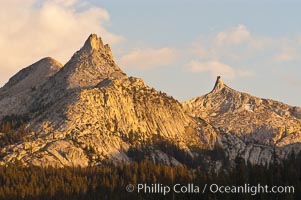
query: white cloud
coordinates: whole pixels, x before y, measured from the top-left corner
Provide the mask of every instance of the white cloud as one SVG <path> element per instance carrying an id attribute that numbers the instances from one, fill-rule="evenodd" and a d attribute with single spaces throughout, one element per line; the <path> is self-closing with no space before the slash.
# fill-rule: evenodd
<path id="1" fill-rule="evenodd" d="M 131 68 L 146 69 L 156 68 L 161 66 L 165 66 L 170 64 L 174 62 L 176 59 L 178 54 L 176 50 L 170 48 L 164 47 L 165 48 L 153 49 L 141 49 L 135 50 L 126 54 L 121 57 L 118 63 L 123 67 Z"/>
<path id="2" fill-rule="evenodd" d="M 47 56 L 53 57 L 64 63 L 71 57 L 73 53 L 81 47 L 90 33 L 95 33 L 102 37 L 105 43 L 115 44 L 121 41 L 123 37 L 109 32 L 105 26 L 110 20 L 108 12 L 101 8 L 90 5 L 88 1 L 70 0 L 14 0 L 8 1 L 0 1 L 0 47 L 1 51 L 0 60 L 0 85 L 7 81 L 9 77 L 16 73 L 20 69 L 27 66 L 40 59 Z"/>
<path id="3" fill-rule="evenodd" d="M 284 36 L 280 37 L 270 37 L 252 34 L 246 26 L 241 24 L 234 27 L 223 30 L 214 34 L 200 36 L 191 46 L 191 54 L 198 59 L 191 58 L 197 60 L 199 59 L 204 60 L 217 60 L 232 64 L 239 66 L 251 67 L 251 65 L 257 68 L 261 65 L 264 66 L 278 65 L 284 62 L 298 61 L 299 56 L 301 52 L 301 37 L 288 38 Z M 237 74 L 241 74 L 241 76 L 254 76 L 253 72 L 237 72 Z"/>
<path id="4" fill-rule="evenodd" d="M 77 2 L 78 4 L 79 0 L 52 0 L 53 3 L 58 4 L 62 6 L 67 7 L 74 6 Z"/>
<path id="5" fill-rule="evenodd" d="M 221 32 L 220 31 L 214 39 L 214 43 L 219 46 L 224 45 L 238 45 L 246 42 L 251 39 L 251 35 L 249 31 L 245 25 L 243 25 L 241 24 L 236 27 L 232 28 L 229 30 Z"/>
<path id="6" fill-rule="evenodd" d="M 215 34 L 206 36 L 199 37 L 192 45 L 192 53 L 205 59 L 214 60 L 225 60 L 223 59 L 231 60 L 236 62 L 241 60 L 246 57 L 250 56 L 251 51 L 256 48 L 256 51 L 259 51 L 262 45 L 259 41 L 254 42 L 254 39 L 250 32 L 245 25 L 240 24 L 240 25 L 233 27 L 223 31 L 221 31 Z"/>
<path id="7" fill-rule="evenodd" d="M 255 75 L 250 71 L 246 70 L 240 70 L 242 69 L 236 70 L 232 67 L 219 61 L 215 61 L 217 60 L 203 62 L 192 60 L 187 66 L 191 72 L 201 73 L 204 72 L 210 73 L 210 74 L 212 77 L 221 76 L 226 79 L 233 79 L 237 77 L 247 77 Z"/>
<path id="8" fill-rule="evenodd" d="M 259 36 L 252 35 L 248 28 L 245 25 L 241 24 L 236 26 L 209 36 L 202 36 L 192 44 L 192 52 L 196 55 L 207 59 L 222 60 L 226 59 L 236 62 L 242 61 L 248 59 L 256 59 L 256 57 L 260 57 L 261 54 L 275 48 L 275 46 L 281 46 L 281 43 L 279 42 L 279 38 L 276 39 Z"/>
<path id="9" fill-rule="evenodd" d="M 280 52 L 274 57 L 274 61 L 279 62 L 285 62 L 294 60 L 298 55 L 297 54 L 296 50 L 294 48 L 286 47 L 282 49 L 281 52 Z"/>

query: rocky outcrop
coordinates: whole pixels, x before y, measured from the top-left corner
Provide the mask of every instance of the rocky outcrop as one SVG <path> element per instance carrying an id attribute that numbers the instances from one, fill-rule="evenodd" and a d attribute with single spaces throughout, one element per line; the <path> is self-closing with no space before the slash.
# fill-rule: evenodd
<path id="1" fill-rule="evenodd" d="M 23 69 L 11 78 L 0 90 L 0 106 L 1 110 L 0 115 L 0 119 L 5 116 L 14 114 L 16 115 L 20 115 L 24 114 L 28 112 L 28 108 L 34 94 L 38 89 L 42 85 L 53 75 L 61 69 L 62 65 L 57 61 L 52 58 L 48 58 L 41 59 L 41 60 Z"/>
<path id="2" fill-rule="evenodd" d="M 283 148 L 292 144 L 296 144 L 300 145 L 301 139 L 301 121 L 298 117 L 298 107 L 294 107 L 272 100 L 255 97 L 248 94 L 236 91 L 229 87 L 218 77 L 213 90 L 209 93 L 203 96 L 197 97 L 183 104 L 187 112 L 194 117 L 200 117 L 222 132 L 225 133 L 223 137 L 223 142 L 225 151 L 229 152 L 230 159 L 238 155 L 242 156 L 252 163 L 268 163 L 271 159 L 271 150 L 275 146 L 279 155 L 290 153 L 291 148 Z M 280 152 L 282 148 L 286 152 Z M 236 153 L 230 153 L 234 151 Z"/>
<path id="3" fill-rule="evenodd" d="M 157 137 L 174 145 L 192 155 L 189 146 L 200 146 L 205 147 L 207 142 L 215 140 L 216 134 L 213 128 L 187 115 L 184 111 L 181 103 L 165 94 L 147 86 L 142 79 L 127 76 L 115 63 L 108 45 L 104 45 L 101 39 L 92 33 L 87 40 L 84 45 L 63 68 L 40 87 L 32 104 L 33 117 L 30 121 L 31 133 L 24 138 L 25 142 L 3 148 L 4 162 L 10 162 L 17 159 L 27 163 L 41 164 L 45 163 L 56 166 L 73 165 L 99 164 L 109 160 L 115 162 L 128 162 L 132 159 L 128 155 L 128 150 L 142 146 L 147 146 L 150 150 L 146 156 L 167 163 L 180 163 L 177 159 L 155 147 Z M 26 148 L 32 144 L 34 148 Z M 83 160 L 79 161 L 82 156 Z"/>
<path id="4" fill-rule="evenodd" d="M 42 86 L 35 96 L 34 102 L 32 104 L 31 111 L 33 112 L 40 111 L 45 109 L 55 102 L 63 98 L 68 98 L 72 92 L 77 92 L 82 89 L 94 87 L 100 82 L 106 78 L 118 78 L 127 76 L 116 64 L 113 59 L 112 53 L 111 53 L 109 45 L 103 45 L 101 38 L 98 38 L 95 34 L 91 34 L 87 40 L 82 48 L 73 55 L 71 59 L 67 62 L 61 70 L 57 73 L 48 81 L 44 84 Z"/>
<path id="5" fill-rule="evenodd" d="M 106 79 L 93 88 L 85 89 L 79 91 L 63 101 L 56 102 L 44 112 L 32 121 L 32 126 L 36 131 L 35 135 L 43 139 L 42 141 L 47 144 L 57 140 L 65 141 L 70 140 L 77 144 L 79 149 L 86 150 L 92 152 L 93 161 L 96 162 L 107 159 L 119 161 L 128 161 L 129 159 L 126 154 L 130 147 L 147 143 L 151 144 L 152 136 L 157 135 L 166 139 L 174 142 L 183 148 L 187 148 L 187 144 L 199 143 L 198 135 L 193 132 L 189 135 L 185 133 L 190 124 L 195 124 L 194 120 L 185 114 L 180 103 L 167 95 L 156 91 L 147 86 L 141 79 L 131 77 L 129 78 L 125 77 L 121 79 Z"/>
<path id="6" fill-rule="evenodd" d="M 109 162 L 130 162 L 136 159 L 148 158 L 156 162 L 162 162 L 172 165 L 188 164 L 220 168 L 226 158 L 233 163 L 236 157 L 242 157 L 246 161 L 256 164 L 269 164 L 275 151 L 280 159 L 287 157 L 293 149 L 296 152 L 300 151 L 300 108 L 291 106 L 271 100 L 254 97 L 248 94 L 236 91 L 227 86 L 219 76 L 211 93 L 193 99 L 182 104 L 165 93 L 156 90 L 150 87 L 140 78 L 128 77 L 115 63 L 110 47 L 94 34 L 91 34 L 81 49 L 75 53 L 72 57 L 63 67 L 51 58 L 44 59 L 23 70 L 13 77 L 0 91 L 0 110 L 1 116 L 12 114 L 25 114 L 30 115 L 25 136 L 14 143 L 1 143 L 0 154 L 0 164 L 7 164 L 19 160 L 26 164 L 59 166 L 78 166 L 98 165 Z M 1 133 L 0 137 L 5 137 L 6 133 Z"/>
<path id="7" fill-rule="evenodd" d="M 291 114 L 296 117 L 296 118 L 301 119 L 301 108 L 299 107 L 295 107 L 291 108 Z"/>

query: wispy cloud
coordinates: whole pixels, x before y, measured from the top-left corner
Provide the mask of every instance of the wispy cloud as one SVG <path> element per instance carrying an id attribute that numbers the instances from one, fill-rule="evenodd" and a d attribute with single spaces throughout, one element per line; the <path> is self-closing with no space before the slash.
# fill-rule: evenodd
<path id="1" fill-rule="evenodd" d="M 295 48 L 288 47 L 284 47 L 284 49 L 283 47 L 281 51 L 274 56 L 273 60 L 277 62 L 284 62 L 291 61 L 297 58 L 298 54 L 299 53 L 297 53 Z"/>
<path id="2" fill-rule="evenodd" d="M 285 62 L 294 60 L 300 54 L 301 50 L 301 37 L 291 38 L 289 39 L 285 37 L 270 37 L 254 35 L 245 25 L 241 24 L 234 27 L 232 27 L 209 36 L 203 36 L 198 39 L 193 43 L 192 48 L 192 52 L 197 56 L 201 57 L 205 59 L 214 59 L 232 61 L 234 62 L 250 60 L 250 59 L 260 61 L 260 59 L 264 59 L 264 61 L 273 62 Z"/>
<path id="3" fill-rule="evenodd" d="M 101 36 L 106 43 L 116 44 L 123 40 L 122 36 L 114 34 L 107 30 L 106 24 L 110 22 L 110 17 L 107 11 L 102 8 L 91 5 L 88 1 L 68 0 L 13 0 L 8 1 L 0 1 L 0 43 L 1 53 L 0 60 L 1 66 L 0 85 L 20 69 L 43 57 L 50 56 L 55 58 L 62 62 L 66 62 L 74 52 L 80 48 L 84 41 L 92 31 Z"/>
<path id="4" fill-rule="evenodd" d="M 171 48 L 165 47 L 164 48 L 152 49 L 154 48 L 144 49 L 138 49 L 130 52 L 122 56 L 119 60 L 119 64 L 123 67 L 128 68 L 149 69 L 165 66 L 172 64 L 176 59 L 178 54 L 176 50 Z"/>
<path id="5" fill-rule="evenodd" d="M 226 79 L 233 79 L 236 77 L 247 77 L 252 76 L 255 74 L 253 72 L 246 70 L 236 70 L 232 67 L 226 64 L 219 61 L 209 61 L 203 62 L 192 60 L 187 65 L 187 66 L 191 72 L 201 73 L 204 72 L 204 73 L 208 73 L 213 77 L 219 76 L 219 75 Z"/>
<path id="6" fill-rule="evenodd" d="M 250 69 L 255 66 L 269 67 L 282 66 L 285 61 L 288 64 L 288 62 L 296 61 L 301 54 L 301 37 L 289 38 L 284 36 L 278 37 L 269 37 L 261 35 L 254 35 L 245 25 L 241 24 L 234 27 L 232 27 L 210 35 L 200 36 L 192 45 L 191 51 L 192 55 L 192 62 L 188 65 L 191 72 L 191 63 L 193 63 L 196 68 L 203 72 L 206 71 L 214 75 L 224 73 L 228 78 L 243 77 L 249 77 L 255 75 L 256 70 L 243 70 L 237 66 L 243 66 Z M 196 65 L 195 60 L 202 60 Z M 222 63 L 228 63 L 226 65 Z"/>
<path id="7" fill-rule="evenodd" d="M 275 41 L 271 41 L 270 38 L 254 36 L 248 29 L 245 25 L 241 24 L 234 27 L 232 27 L 209 36 L 203 36 L 198 39 L 193 43 L 192 48 L 192 52 L 196 55 L 208 59 L 225 59 L 234 61 L 238 61 L 249 58 L 255 56 L 272 47 Z"/>
<path id="8" fill-rule="evenodd" d="M 236 27 L 230 28 L 229 30 L 223 31 L 218 33 L 214 39 L 214 44 L 219 46 L 230 45 L 237 45 L 242 44 L 251 40 L 251 34 L 245 25 L 240 24 Z"/>

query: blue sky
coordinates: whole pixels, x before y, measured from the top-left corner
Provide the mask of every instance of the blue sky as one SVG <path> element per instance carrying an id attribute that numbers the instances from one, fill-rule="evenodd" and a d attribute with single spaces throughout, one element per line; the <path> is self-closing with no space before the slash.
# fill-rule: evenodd
<path id="1" fill-rule="evenodd" d="M 40 58 L 46 56 L 54 57 L 63 63 L 67 61 L 71 56 L 83 43 L 89 33 L 94 32 L 103 38 L 104 42 L 110 43 L 117 63 L 130 75 L 143 78 L 152 87 L 164 91 L 182 101 L 205 94 L 211 90 L 217 75 L 221 75 L 227 85 L 235 89 L 258 96 L 278 100 L 293 105 L 301 106 L 301 96 L 300 92 L 301 80 L 301 30 L 300 23 L 301 15 L 299 11 L 301 4 L 295 1 L 170 1 L 106 0 L 90 1 L 68 0 L 24 0 L 27 4 L 17 6 L 12 4 L 18 0 L 14 0 L 8 5 L 0 5 L 4 13 L 0 18 L 2 25 L 8 18 L 17 26 L 9 26 L 5 29 L 7 33 L 0 32 L 0 44 L 1 52 L 8 48 L 8 43 L 2 42 L 13 36 L 16 42 L 11 50 L 7 50 L 7 55 L 0 55 L 0 69 L 4 71 L 0 77 L 1 84 L 6 82 L 11 75 Z M 18 55 L 19 61 L 10 57 L 12 53 Z M 32 39 L 36 45 L 32 48 L 28 47 Z M 36 31 L 28 33 L 27 26 Z M 21 13 L 22 19 L 18 17 Z"/>

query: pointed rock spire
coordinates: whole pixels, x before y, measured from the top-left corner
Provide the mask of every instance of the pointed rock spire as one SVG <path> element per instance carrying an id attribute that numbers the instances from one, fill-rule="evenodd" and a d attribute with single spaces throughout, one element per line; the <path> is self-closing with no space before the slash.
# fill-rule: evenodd
<path id="1" fill-rule="evenodd" d="M 91 34 L 85 42 L 82 48 L 74 54 L 70 60 L 65 64 L 62 71 L 56 75 L 56 80 L 54 84 L 61 83 L 56 87 L 60 88 L 63 86 L 68 89 L 93 87 L 95 86 L 104 79 L 109 78 L 119 78 L 127 75 L 115 64 L 113 57 L 109 44 L 104 45 L 102 39 L 95 34 Z"/>
<path id="2" fill-rule="evenodd" d="M 212 91 L 217 91 L 223 88 L 224 87 L 224 83 L 222 79 L 221 80 L 221 76 L 217 76 L 217 79 L 214 87 Z"/>
<path id="3" fill-rule="evenodd" d="M 85 42 L 85 43 L 81 50 L 88 51 L 104 49 L 105 48 L 103 44 L 102 39 L 95 34 L 91 34 Z"/>

